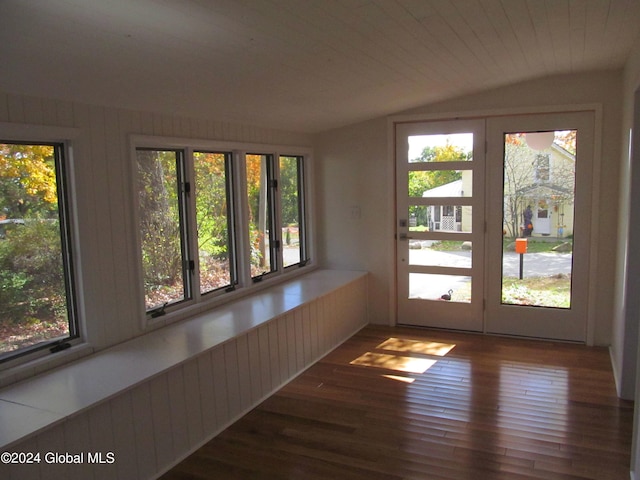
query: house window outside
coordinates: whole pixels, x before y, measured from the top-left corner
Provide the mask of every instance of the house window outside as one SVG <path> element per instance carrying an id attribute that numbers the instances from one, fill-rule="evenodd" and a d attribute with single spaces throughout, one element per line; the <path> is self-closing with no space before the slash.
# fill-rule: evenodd
<path id="1" fill-rule="evenodd" d="M 75 295 L 65 164 L 64 145 L 60 143 L 7 143 L 0 143 L 0 362 L 45 348 L 60 349 L 65 342 L 79 336 Z"/>
<path id="2" fill-rule="evenodd" d="M 537 154 L 534 161 L 535 172 L 534 170 L 535 180 L 536 183 L 549 183 L 550 179 L 550 156 L 547 154 Z"/>

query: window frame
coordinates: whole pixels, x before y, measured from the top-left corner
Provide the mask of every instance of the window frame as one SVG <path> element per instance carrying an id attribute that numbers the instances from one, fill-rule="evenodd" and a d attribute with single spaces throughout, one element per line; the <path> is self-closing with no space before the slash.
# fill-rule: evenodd
<path id="1" fill-rule="evenodd" d="M 180 263 L 182 279 L 182 298 L 175 300 L 171 300 L 160 306 L 156 306 L 146 311 L 153 315 L 164 311 L 167 306 L 171 306 L 192 300 L 192 273 L 190 253 L 192 249 L 188 247 L 189 241 L 190 243 L 187 213 L 187 201 L 186 197 L 188 193 L 185 181 L 186 176 L 185 169 L 185 152 L 180 149 L 172 148 L 146 148 L 136 148 L 136 180 L 139 167 L 137 164 L 139 160 L 139 152 L 173 153 L 175 155 L 173 161 L 175 168 L 175 182 L 172 186 L 175 192 L 177 201 L 178 233 L 177 237 L 180 243 Z M 139 192 L 136 192 L 136 197 L 139 197 Z M 139 202 L 137 205 L 139 210 Z"/>
<path id="2" fill-rule="evenodd" d="M 234 155 L 232 151 L 216 149 L 192 148 L 190 152 L 192 161 L 189 167 L 193 196 L 193 213 L 191 220 L 195 230 L 192 241 L 193 252 L 198 252 L 198 237 L 197 205 L 198 188 L 195 166 L 194 154 L 198 153 L 207 154 L 219 154 L 224 155 L 226 213 L 227 217 L 227 233 L 229 254 L 229 284 L 225 285 L 203 292 L 200 280 L 200 270 L 199 253 L 193 253 L 199 260 L 195 262 L 194 277 L 198 279 L 198 287 L 194 293 L 199 297 L 215 296 L 235 290 L 239 285 L 237 254 L 238 249 L 236 203 L 236 188 L 234 162 Z"/>
<path id="3" fill-rule="evenodd" d="M 0 372 L 4 371 L 27 362 L 61 352 L 72 346 L 83 342 L 81 324 L 81 286 L 78 282 L 79 277 L 77 256 L 78 244 L 76 225 L 76 211 L 74 207 L 73 159 L 71 141 L 79 135 L 77 129 L 24 125 L 17 126 L 12 124 L 0 123 L 0 144 L 52 146 L 54 153 L 54 160 L 61 254 L 68 328 L 68 335 L 48 340 L 0 355 Z"/>
<path id="4" fill-rule="evenodd" d="M 312 201 L 311 192 L 312 148 L 286 145 L 259 144 L 244 142 L 193 139 L 145 135 L 130 135 L 130 144 L 132 172 L 133 224 L 132 230 L 135 244 L 137 286 L 140 316 L 143 328 L 171 323 L 208 310 L 232 300 L 258 291 L 316 268 L 316 264 L 313 260 Z M 153 317 L 145 310 L 139 226 L 139 205 L 136 200 L 136 151 L 141 148 L 162 150 L 181 149 L 185 152 L 185 170 L 190 188 L 187 217 L 190 231 L 189 246 L 195 266 L 193 273 L 191 299 L 168 305 L 160 315 Z M 272 160 L 272 175 L 279 181 L 279 156 L 300 156 L 301 170 L 300 190 L 304 193 L 304 232 L 306 261 L 283 269 L 282 246 L 282 236 L 279 228 L 273 228 L 272 237 L 277 244 L 273 251 L 275 255 L 274 270 L 254 279 L 251 275 L 247 193 L 246 188 L 246 167 L 244 159 L 251 154 L 269 156 Z M 199 258 L 197 251 L 197 231 L 194 187 L 195 179 L 193 152 L 218 153 L 229 154 L 229 171 L 231 178 L 227 178 L 227 196 L 231 196 L 230 206 L 233 210 L 229 225 L 229 240 L 234 245 L 230 252 L 230 268 L 236 267 L 235 281 L 231 286 L 200 293 Z M 279 225 L 280 195 L 278 188 L 269 189 L 274 208 L 273 225 Z"/>
<path id="5" fill-rule="evenodd" d="M 279 259 L 278 252 L 282 245 L 281 240 L 278 234 L 279 217 L 277 212 L 279 212 L 279 198 L 277 196 L 279 177 L 279 171 L 276 166 L 276 156 L 272 153 L 261 153 L 253 151 L 242 152 L 243 161 L 243 165 L 245 169 L 242 179 L 243 185 L 243 201 L 246 201 L 247 228 L 249 228 L 248 218 L 250 218 L 249 211 L 247 185 L 246 181 L 247 177 L 246 165 L 248 156 L 259 156 L 265 159 L 264 165 L 265 175 L 266 220 L 269 226 L 268 236 L 269 246 L 269 271 L 256 275 L 249 274 L 253 283 L 257 283 L 270 276 L 277 275 L 282 269 L 282 263 Z M 249 249 L 249 264 L 251 265 L 250 256 L 251 258 L 250 229 L 245 237 Z"/>

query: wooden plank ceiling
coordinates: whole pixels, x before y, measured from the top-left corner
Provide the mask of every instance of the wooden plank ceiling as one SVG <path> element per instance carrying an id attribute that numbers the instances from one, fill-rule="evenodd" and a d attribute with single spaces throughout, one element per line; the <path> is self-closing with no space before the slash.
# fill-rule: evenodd
<path id="1" fill-rule="evenodd" d="M 142 0 L 48 0 L 44 2 L 0 1 L 0 62 L 3 72 L 0 89 L 10 93 L 44 96 L 96 104 L 247 123 L 308 132 L 316 132 L 465 94 L 548 75 L 623 68 L 640 30 L 640 3 L 636 0 Z"/>

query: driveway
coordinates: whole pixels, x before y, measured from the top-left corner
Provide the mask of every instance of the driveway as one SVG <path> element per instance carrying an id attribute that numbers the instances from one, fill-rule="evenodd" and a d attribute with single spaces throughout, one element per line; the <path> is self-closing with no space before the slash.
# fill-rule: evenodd
<path id="1" fill-rule="evenodd" d="M 572 262 L 572 253 L 553 253 L 545 252 L 543 253 L 529 253 L 524 255 L 524 277 L 548 276 L 558 274 L 571 274 Z M 427 248 L 418 250 L 410 250 L 410 264 L 415 265 L 468 268 L 472 266 L 470 251 L 438 251 Z M 514 252 L 505 252 L 503 256 L 503 275 L 517 277 L 519 273 L 519 260 L 520 255 Z"/>

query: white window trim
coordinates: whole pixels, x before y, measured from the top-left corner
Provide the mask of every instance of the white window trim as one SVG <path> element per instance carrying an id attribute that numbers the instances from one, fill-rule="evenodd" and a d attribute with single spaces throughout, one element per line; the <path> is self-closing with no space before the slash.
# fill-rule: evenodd
<path id="1" fill-rule="evenodd" d="M 315 253 L 314 212 L 312 151 L 310 147 L 230 141 L 208 140 L 187 138 L 144 135 L 130 135 L 130 197 L 133 202 L 132 229 L 132 241 L 135 246 L 135 262 L 136 294 L 139 304 L 138 310 L 143 329 L 156 328 L 207 311 L 236 299 L 246 296 L 311 271 L 317 268 Z M 193 292 L 193 298 L 167 309 L 166 314 L 156 318 L 150 318 L 144 304 L 144 287 L 140 247 L 140 235 L 138 230 L 139 214 L 135 186 L 137 176 L 136 163 L 136 152 L 137 148 L 168 149 L 182 149 L 190 159 L 192 151 L 232 152 L 233 175 L 236 209 L 238 284 L 233 292 L 222 291 L 201 296 L 198 290 Z M 273 155 L 276 165 L 279 156 L 300 156 L 304 158 L 304 176 L 305 208 L 307 251 L 309 260 L 305 265 L 298 268 L 283 268 L 280 254 L 277 259 L 277 270 L 266 275 L 261 282 L 253 282 L 248 268 L 249 258 L 244 252 L 248 251 L 248 206 L 246 201 L 245 164 L 242 160 L 246 154 L 258 154 Z M 282 234 L 279 227 L 276 231 L 276 239 L 282 243 Z M 279 225 L 280 213 L 277 208 L 275 213 L 277 226 Z M 192 169 L 193 165 L 187 165 L 188 172 Z"/>

